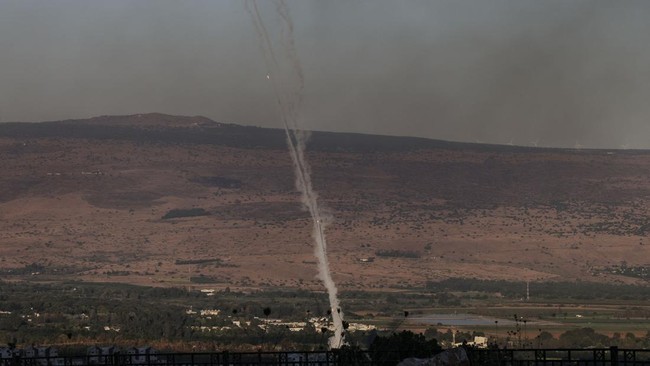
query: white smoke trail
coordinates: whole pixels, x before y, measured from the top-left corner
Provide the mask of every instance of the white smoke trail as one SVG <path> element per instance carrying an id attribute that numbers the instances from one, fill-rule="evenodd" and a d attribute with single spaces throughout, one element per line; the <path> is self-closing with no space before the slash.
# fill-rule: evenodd
<path id="1" fill-rule="evenodd" d="M 301 193 L 301 200 L 304 206 L 309 210 L 313 223 L 313 230 L 312 235 L 315 242 L 315 255 L 318 260 L 318 268 L 319 276 L 327 290 L 328 294 L 334 327 L 334 336 L 329 339 L 331 348 L 339 348 L 343 343 L 344 332 L 343 321 L 343 312 L 341 311 L 336 286 L 332 278 L 327 253 L 327 243 L 324 231 L 326 225 L 318 205 L 318 195 L 313 189 L 311 178 L 311 170 L 304 153 L 309 134 L 299 128 L 298 119 L 298 108 L 302 100 L 302 94 L 304 86 L 304 78 L 299 60 L 295 48 L 293 33 L 293 24 L 287 7 L 283 0 L 275 0 L 276 10 L 282 21 L 282 45 L 291 67 L 288 75 L 283 73 L 273 48 L 273 44 L 259 11 L 257 0 L 246 0 L 245 5 L 254 25 L 264 56 L 264 60 L 269 74 L 267 76 L 273 87 L 281 114 L 291 157 L 294 167 L 296 178 L 296 187 Z"/>

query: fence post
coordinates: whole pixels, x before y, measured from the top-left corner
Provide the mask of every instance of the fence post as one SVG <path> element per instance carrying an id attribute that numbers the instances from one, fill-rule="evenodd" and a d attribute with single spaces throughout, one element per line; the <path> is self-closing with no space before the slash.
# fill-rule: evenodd
<path id="1" fill-rule="evenodd" d="M 616 346 L 611 346 L 610 349 L 610 353 L 611 365 L 614 366 L 618 366 L 618 347 Z"/>

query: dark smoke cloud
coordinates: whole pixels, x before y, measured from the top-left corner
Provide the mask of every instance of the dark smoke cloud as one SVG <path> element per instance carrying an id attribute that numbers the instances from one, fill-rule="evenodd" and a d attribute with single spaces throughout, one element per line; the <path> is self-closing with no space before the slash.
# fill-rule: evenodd
<path id="1" fill-rule="evenodd" d="M 650 148 L 650 104 L 646 100 L 650 90 L 650 21 L 650 1 L 491 0 L 457 1 L 295 1 L 287 2 L 295 24 L 296 47 L 305 73 L 305 98 L 301 116 L 305 126 L 316 129 L 419 136 L 454 140 L 548 146 L 621 147 Z M 282 127 L 252 26 L 241 1 L 46 1 L 0 1 L 0 121 L 32 121 L 154 111 L 173 114 L 202 115 L 225 122 Z M 262 10 L 272 14 L 269 4 L 263 2 Z"/>

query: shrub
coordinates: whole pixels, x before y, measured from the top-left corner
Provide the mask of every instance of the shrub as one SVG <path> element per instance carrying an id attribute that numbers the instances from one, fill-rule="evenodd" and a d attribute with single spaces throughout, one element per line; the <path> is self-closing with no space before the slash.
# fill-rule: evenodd
<path id="1" fill-rule="evenodd" d="M 201 208 L 193 208 L 189 209 L 173 209 L 167 212 L 161 219 L 167 219 L 187 217 L 205 216 L 210 214 L 205 209 Z"/>
<path id="2" fill-rule="evenodd" d="M 374 340 L 369 349 L 369 351 L 374 365 L 394 365 L 403 359 L 411 357 L 424 358 L 428 358 L 440 352 L 441 348 L 435 339 L 427 340 L 423 334 L 418 334 L 408 331 L 403 331 L 399 333 L 393 333 L 390 337 L 377 336 Z"/>
<path id="3" fill-rule="evenodd" d="M 420 258 L 421 256 L 419 252 L 412 251 L 396 250 L 379 250 L 375 252 L 375 254 L 380 257 L 392 257 L 413 258 Z"/>

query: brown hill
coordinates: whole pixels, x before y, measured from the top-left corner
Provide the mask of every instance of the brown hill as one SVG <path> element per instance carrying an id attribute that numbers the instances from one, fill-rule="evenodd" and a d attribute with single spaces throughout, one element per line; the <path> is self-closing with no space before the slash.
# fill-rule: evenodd
<path id="1" fill-rule="evenodd" d="M 282 286 L 319 288 L 307 214 L 301 208 L 282 131 L 217 123 L 206 118 L 147 114 L 53 122 L 0 124 L 1 171 L 0 184 L 0 279 L 113 281 L 166 286 L 195 284 L 210 287 L 239 287 Z M 344 288 L 406 287 L 448 277 L 522 280 L 575 279 L 614 282 L 641 282 L 650 252 L 646 234 L 650 229 L 647 206 L 650 195 L 650 153 L 641 151 L 559 150 L 455 143 L 415 138 L 315 132 L 308 151 L 315 187 L 331 218 L 327 231 L 330 260 L 337 283 Z"/>

